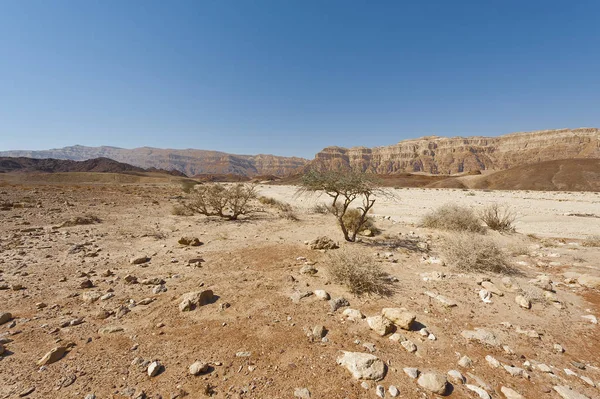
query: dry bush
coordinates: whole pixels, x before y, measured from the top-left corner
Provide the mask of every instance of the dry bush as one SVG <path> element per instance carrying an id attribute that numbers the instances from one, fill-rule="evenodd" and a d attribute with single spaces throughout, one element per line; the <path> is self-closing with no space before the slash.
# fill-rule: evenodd
<path id="1" fill-rule="evenodd" d="M 266 197 L 262 196 L 258 198 L 260 203 L 270 206 L 278 210 L 279 216 L 285 219 L 293 221 L 298 221 L 299 219 L 294 210 L 292 206 L 288 203 L 279 201 L 271 197 Z"/>
<path id="2" fill-rule="evenodd" d="M 190 209 L 183 205 L 174 205 L 171 211 L 172 215 L 181 216 L 191 216 L 194 214 L 193 213 Z"/>
<path id="3" fill-rule="evenodd" d="M 516 219 L 516 214 L 507 206 L 501 206 L 495 203 L 485 207 L 481 212 L 480 217 L 483 222 L 491 229 L 497 231 L 505 233 L 510 233 L 515 232 L 514 223 Z"/>
<path id="4" fill-rule="evenodd" d="M 582 246 L 587 247 L 600 247 L 600 236 L 591 236 L 582 241 Z"/>
<path id="5" fill-rule="evenodd" d="M 71 227 L 81 225 L 88 225 L 92 224 L 99 223 L 101 222 L 100 218 L 94 215 L 86 215 L 84 216 L 80 216 L 74 217 L 60 224 L 58 227 Z"/>
<path id="6" fill-rule="evenodd" d="M 432 228 L 450 231 L 485 233 L 485 227 L 481 225 L 479 218 L 476 215 L 470 208 L 453 204 L 446 204 L 429 213 L 422 218 L 421 223 L 423 227 Z"/>
<path id="7" fill-rule="evenodd" d="M 506 255 L 495 240 L 491 238 L 481 236 L 476 234 L 463 232 L 446 237 L 443 247 L 443 253 L 448 263 L 458 269 L 467 272 L 482 272 L 487 273 L 491 272 L 501 274 L 513 274 L 517 271 L 510 265 Z"/>
<path id="8" fill-rule="evenodd" d="M 361 223 L 362 212 L 357 209 L 348 209 L 345 213 L 342 219 L 343 223 L 347 230 L 351 233 L 359 233 L 365 230 L 370 230 L 375 234 L 379 231 L 374 224 L 373 218 L 367 215 Z M 360 229 L 360 231 L 356 230 Z"/>
<path id="9" fill-rule="evenodd" d="M 338 252 L 330 254 L 329 274 L 334 282 L 345 285 L 351 293 L 356 295 L 369 294 L 376 294 L 388 296 L 393 293 L 392 281 L 387 273 L 383 272 L 380 266 L 375 259 L 356 251 Z"/>
<path id="10" fill-rule="evenodd" d="M 514 256 L 528 255 L 528 257 L 531 253 L 530 249 L 528 245 L 524 243 L 514 243 L 510 245 L 509 244 L 508 249 L 509 253 Z"/>
<path id="11" fill-rule="evenodd" d="M 330 210 L 328 206 L 324 204 L 320 203 L 317 203 L 319 204 L 315 204 L 311 209 L 311 212 L 317 214 L 326 214 L 330 213 Z"/>
<path id="12" fill-rule="evenodd" d="M 181 183 L 181 185 L 182 191 L 189 194 L 189 193 L 193 192 L 194 189 L 197 184 L 199 184 L 198 182 L 191 180 L 186 180 Z"/>
<path id="13" fill-rule="evenodd" d="M 190 195 L 190 201 L 185 206 L 193 212 L 208 216 L 217 216 L 231 220 L 237 220 L 240 215 L 250 214 L 253 210 L 250 204 L 251 200 L 256 198 L 256 190 L 254 185 L 236 184 L 228 187 L 218 184 L 205 184 L 195 189 Z"/>

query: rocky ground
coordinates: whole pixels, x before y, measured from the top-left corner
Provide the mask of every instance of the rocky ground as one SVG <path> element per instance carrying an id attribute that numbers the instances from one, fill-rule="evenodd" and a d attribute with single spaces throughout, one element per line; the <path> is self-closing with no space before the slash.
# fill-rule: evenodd
<path id="1" fill-rule="evenodd" d="M 433 398 L 443 394 L 451 398 L 600 398 L 600 281 L 600 248 L 583 246 L 584 239 L 600 231 L 600 196 L 590 193 L 465 192 L 460 190 L 397 190 L 396 199 L 381 199 L 375 207 L 375 221 L 382 234 L 332 250 L 313 249 L 304 243 L 325 235 L 338 242 L 341 237 L 332 216 L 309 212 L 318 198 L 294 197 L 294 188 L 261 186 L 261 194 L 291 202 L 299 221 L 282 219 L 276 210 L 259 204 L 260 211 L 237 222 L 170 214 L 182 193 L 179 186 L 166 184 L 19 184 L 11 181 L 0 186 L 0 398 L 203 398 L 365 398 L 374 397 Z M 438 203 L 457 202 L 475 206 L 495 201 L 513 204 L 520 214 L 516 235 L 489 234 L 502 242 L 520 273 L 514 276 L 465 274 L 445 265 L 438 246 L 443 233 L 417 227 L 418 217 Z M 394 294 L 386 297 L 351 295 L 346 287 L 332 283 L 327 270 L 331 252 L 355 250 L 372 257 L 393 277 Z"/>

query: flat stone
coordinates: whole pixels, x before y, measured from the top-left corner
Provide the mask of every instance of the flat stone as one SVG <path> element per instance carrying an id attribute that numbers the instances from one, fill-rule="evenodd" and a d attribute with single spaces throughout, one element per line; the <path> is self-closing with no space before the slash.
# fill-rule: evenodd
<path id="1" fill-rule="evenodd" d="M 150 258 L 144 255 L 142 256 L 137 256 L 130 259 L 130 264 L 137 265 L 146 263 L 150 261 Z"/>
<path id="2" fill-rule="evenodd" d="M 205 373 L 209 370 L 209 367 L 208 363 L 203 362 L 199 361 L 195 361 L 189 368 L 189 373 L 192 375 L 196 376 L 200 374 Z"/>
<path id="3" fill-rule="evenodd" d="M 470 390 L 478 394 L 481 399 L 491 399 L 491 397 L 487 392 L 486 390 L 477 386 L 468 384 L 465 384 L 465 387 Z"/>
<path id="4" fill-rule="evenodd" d="M 443 305 L 446 307 L 454 307 L 458 304 L 454 301 L 441 295 L 430 292 L 428 291 L 424 294 L 438 301 Z"/>
<path id="5" fill-rule="evenodd" d="M 494 333 L 484 329 L 479 328 L 475 328 L 475 330 L 466 330 L 461 332 L 461 335 L 465 338 L 469 340 L 474 340 L 486 345 L 497 347 L 501 345 L 501 343 Z"/>
<path id="6" fill-rule="evenodd" d="M 590 399 L 590 398 L 571 389 L 570 387 L 566 386 L 554 386 L 553 389 L 564 399 Z"/>
<path id="7" fill-rule="evenodd" d="M 98 331 L 98 333 L 103 334 L 109 334 L 124 331 L 124 328 L 119 326 L 103 326 L 105 327 L 101 327 Z"/>
<path id="8" fill-rule="evenodd" d="M 349 352 L 343 351 L 343 355 L 338 358 L 337 363 L 345 368 L 357 379 L 374 380 L 378 381 L 384 378 L 386 373 L 386 367 L 383 361 L 371 354 L 356 352 Z"/>
<path id="9" fill-rule="evenodd" d="M 505 397 L 507 399 L 524 399 L 526 398 L 514 390 L 510 388 L 502 386 L 500 390 Z"/>
<path id="10" fill-rule="evenodd" d="M 309 390 L 306 388 L 296 388 L 294 391 L 294 397 L 304 399 L 309 399 L 311 398 L 311 394 Z"/>
<path id="11" fill-rule="evenodd" d="M 417 351 L 417 347 L 413 342 L 409 340 L 404 340 L 406 341 L 402 341 L 401 344 L 409 353 L 413 353 Z"/>
<path id="12" fill-rule="evenodd" d="M 358 310 L 349 308 L 344 310 L 342 314 L 349 319 L 354 320 L 354 321 L 359 320 L 365 318 L 365 316 Z"/>
<path id="13" fill-rule="evenodd" d="M 454 384 L 463 384 L 466 382 L 466 378 L 457 370 L 451 370 L 447 373 L 449 381 Z"/>
<path id="14" fill-rule="evenodd" d="M 67 352 L 67 347 L 63 346 L 59 346 L 54 348 L 45 354 L 37 363 L 40 366 L 47 365 L 56 362 L 62 358 Z"/>
<path id="15" fill-rule="evenodd" d="M 483 281 L 481 285 L 483 288 L 492 293 L 499 296 L 503 296 L 504 294 L 495 284 L 489 281 Z"/>
<path id="16" fill-rule="evenodd" d="M 403 368 L 404 373 L 409 377 L 413 379 L 414 379 L 418 378 L 419 374 L 419 370 L 416 368 Z"/>

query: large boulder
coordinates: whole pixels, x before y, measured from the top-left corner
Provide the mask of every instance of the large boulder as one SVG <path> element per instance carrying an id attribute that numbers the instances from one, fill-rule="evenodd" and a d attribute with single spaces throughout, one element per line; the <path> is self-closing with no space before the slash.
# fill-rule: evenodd
<path id="1" fill-rule="evenodd" d="M 383 361 L 371 354 L 356 352 L 348 352 L 344 351 L 342 356 L 337 359 L 337 363 L 345 368 L 352 373 L 353 377 L 357 379 L 373 380 L 378 381 L 384 379 L 386 372 L 386 367 Z"/>

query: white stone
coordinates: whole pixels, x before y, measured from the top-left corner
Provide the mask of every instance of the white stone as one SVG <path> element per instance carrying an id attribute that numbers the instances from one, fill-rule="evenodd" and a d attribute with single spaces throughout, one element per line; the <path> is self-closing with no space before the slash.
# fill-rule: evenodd
<path id="1" fill-rule="evenodd" d="M 507 399 L 525 399 L 523 396 L 514 390 L 510 388 L 502 386 L 500 390 L 505 397 Z"/>
<path id="2" fill-rule="evenodd" d="M 479 387 L 474 385 L 466 384 L 465 387 L 470 390 L 478 394 L 481 399 L 491 399 L 491 396 L 483 389 Z"/>
<path id="3" fill-rule="evenodd" d="M 350 371 L 354 378 L 359 379 L 375 380 L 377 381 L 383 379 L 386 373 L 386 367 L 382 360 L 371 354 L 355 352 L 348 352 L 344 351 L 342 356 L 337 359 L 337 363 Z"/>

